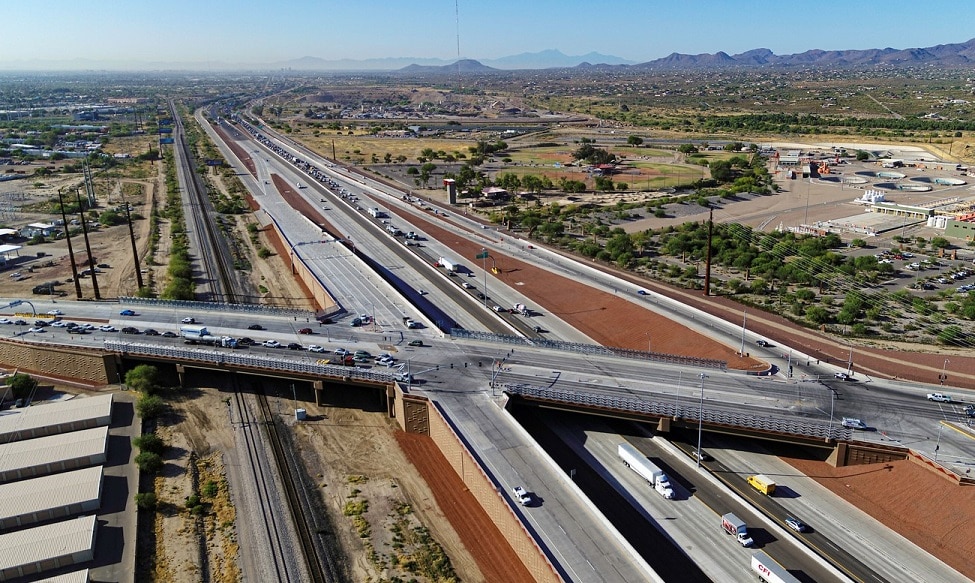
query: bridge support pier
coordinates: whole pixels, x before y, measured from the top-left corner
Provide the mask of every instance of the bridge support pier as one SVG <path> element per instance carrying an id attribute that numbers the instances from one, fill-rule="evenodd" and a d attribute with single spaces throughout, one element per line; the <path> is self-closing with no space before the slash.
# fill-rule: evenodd
<path id="1" fill-rule="evenodd" d="M 324 381 L 320 380 L 315 380 L 312 384 L 313 390 L 314 388 L 315 403 L 318 407 L 322 405 L 322 394 L 324 390 Z"/>
<path id="2" fill-rule="evenodd" d="M 662 417 L 658 419 L 658 424 L 656 430 L 662 433 L 669 433 L 671 429 L 671 418 L 667 417 Z"/>
<path id="3" fill-rule="evenodd" d="M 178 381 L 178 385 L 182 388 L 186 388 L 185 381 L 185 374 L 186 370 L 184 364 L 176 364 L 176 370 Z"/>

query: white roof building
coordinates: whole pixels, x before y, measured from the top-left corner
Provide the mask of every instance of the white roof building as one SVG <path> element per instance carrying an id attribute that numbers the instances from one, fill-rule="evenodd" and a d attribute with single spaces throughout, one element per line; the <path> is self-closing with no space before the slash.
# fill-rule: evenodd
<path id="1" fill-rule="evenodd" d="M 91 515 L 0 535 L 0 581 L 21 577 L 85 562 L 93 559 L 97 523 L 96 516 Z"/>
<path id="2" fill-rule="evenodd" d="M 11 481 L 36 477 L 105 463 L 109 428 L 103 427 L 82 430 L 60 435 L 54 435 L 19 441 L 0 445 L 0 484 Z"/>
<path id="3" fill-rule="evenodd" d="M 0 444 L 101 426 L 110 425 L 113 399 L 111 394 L 92 397 L 78 398 L 51 404 L 36 404 L 26 408 L 0 412 Z"/>
<path id="4" fill-rule="evenodd" d="M 102 489 L 102 466 L 83 469 L 0 485 L 0 530 L 19 528 L 37 523 L 95 511 L 99 508 Z"/>

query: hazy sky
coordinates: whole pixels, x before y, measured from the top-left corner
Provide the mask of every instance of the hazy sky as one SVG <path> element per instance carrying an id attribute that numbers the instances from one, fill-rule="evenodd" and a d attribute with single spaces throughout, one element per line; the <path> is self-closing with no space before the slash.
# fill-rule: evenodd
<path id="1" fill-rule="evenodd" d="M 42 0 L 5 3 L 0 38 L 0 69 L 25 61 L 95 60 L 198 63 L 204 67 L 220 63 L 269 63 L 308 56 L 326 59 L 392 57 L 457 58 L 457 28 L 454 0 L 289 0 L 181 0 L 121 2 L 105 0 Z M 780 55 L 819 49 L 915 48 L 966 41 L 975 36 L 964 2 L 956 0 L 928 0 L 924 2 L 867 2 L 823 0 L 801 3 L 742 0 L 619 0 L 607 3 L 569 0 L 459 0 L 460 56 L 481 60 L 554 48 L 573 56 L 595 51 L 642 63 L 675 52 L 694 54 L 722 51 L 732 54 L 755 48 L 767 48 Z"/>

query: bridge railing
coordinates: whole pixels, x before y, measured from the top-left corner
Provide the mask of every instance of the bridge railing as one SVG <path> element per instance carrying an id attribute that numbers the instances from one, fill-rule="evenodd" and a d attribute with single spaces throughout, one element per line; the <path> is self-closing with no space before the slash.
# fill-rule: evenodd
<path id="1" fill-rule="evenodd" d="M 199 312 L 216 310 L 221 311 L 233 311 L 251 313 L 257 313 L 269 315 L 290 316 L 305 318 L 315 318 L 317 313 L 303 309 L 279 307 L 255 304 L 192 301 L 188 300 L 169 300 L 150 298 L 126 297 L 119 297 L 119 305 L 130 306 L 150 306 L 156 308 L 168 308 Z"/>
<path id="2" fill-rule="evenodd" d="M 468 330 L 460 328 L 454 328 L 449 331 L 452 338 L 460 338 L 506 344 L 540 347 L 583 354 L 612 356 L 686 366 L 725 370 L 728 362 L 721 360 L 702 358 L 605 346 L 594 344 L 580 343 L 540 338 L 526 338 L 519 336 L 498 334 Z"/>
<path id="3" fill-rule="evenodd" d="M 322 364 L 294 358 L 283 355 L 273 357 L 246 353 L 204 349 L 194 349 L 112 340 L 106 340 L 104 345 L 107 350 L 128 354 L 160 357 L 176 361 L 221 365 L 234 365 L 265 369 L 270 371 L 291 372 L 337 377 L 346 377 L 359 380 L 390 383 L 396 379 L 394 373 L 360 369 L 336 365 Z"/>
<path id="4" fill-rule="evenodd" d="M 693 406 L 679 407 L 671 403 L 629 397 L 553 389 L 525 384 L 506 384 L 502 390 L 512 395 L 578 405 L 596 407 L 630 413 L 641 413 L 703 422 L 777 433 L 782 433 L 817 438 L 839 440 L 850 440 L 853 432 L 837 423 L 830 424 L 822 421 L 784 417 L 764 416 L 705 409 L 702 416 L 700 407 Z"/>

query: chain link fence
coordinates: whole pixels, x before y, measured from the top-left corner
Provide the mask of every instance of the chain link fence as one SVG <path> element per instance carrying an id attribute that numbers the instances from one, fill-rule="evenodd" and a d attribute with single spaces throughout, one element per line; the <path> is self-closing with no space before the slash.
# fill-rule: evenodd
<path id="1" fill-rule="evenodd" d="M 676 406 L 675 404 L 629 397 L 552 389 L 524 384 L 507 384 L 502 388 L 507 393 L 524 397 L 613 410 L 629 413 L 641 413 L 663 417 L 680 418 L 696 422 L 700 420 L 709 424 L 723 425 L 762 431 L 836 440 L 852 440 L 852 430 L 835 423 L 831 427 L 829 423 L 812 420 L 804 420 L 781 417 L 763 416 L 704 409 L 702 416 L 699 406 Z"/>
<path id="2" fill-rule="evenodd" d="M 600 345 L 545 339 L 531 339 L 513 335 L 504 335 L 485 332 L 473 331 L 460 328 L 452 328 L 450 332 L 451 337 L 457 339 L 468 339 L 496 343 L 547 348 L 563 351 L 590 355 L 611 356 L 701 368 L 726 370 L 728 362 L 721 360 L 701 358 L 604 346 Z"/>

